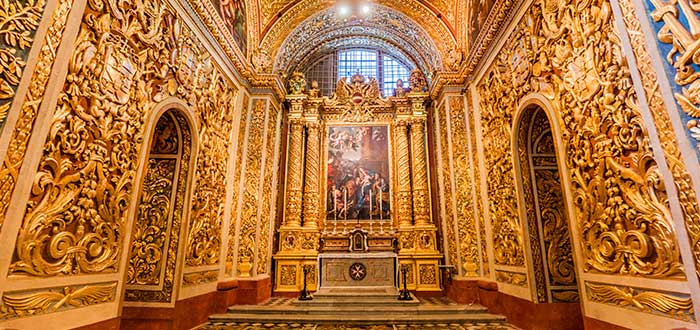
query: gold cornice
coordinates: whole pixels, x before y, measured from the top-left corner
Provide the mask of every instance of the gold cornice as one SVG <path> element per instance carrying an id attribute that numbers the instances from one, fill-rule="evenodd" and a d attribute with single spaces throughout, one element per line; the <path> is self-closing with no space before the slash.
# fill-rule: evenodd
<path id="1" fill-rule="evenodd" d="M 254 88 L 264 88 L 271 89 L 277 98 L 283 101 L 286 94 L 284 84 L 279 76 L 272 74 L 261 74 L 256 72 L 253 68 L 251 63 L 246 60 L 245 56 L 235 44 L 229 32 L 225 30 L 224 23 L 209 1 L 186 0 L 187 4 L 194 9 L 198 19 L 203 23 L 217 42 L 242 78 Z"/>

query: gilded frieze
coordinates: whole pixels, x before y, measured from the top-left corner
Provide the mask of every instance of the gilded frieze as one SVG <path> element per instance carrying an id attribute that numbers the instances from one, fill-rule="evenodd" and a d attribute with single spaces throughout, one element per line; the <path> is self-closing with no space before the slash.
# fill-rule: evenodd
<path id="1" fill-rule="evenodd" d="M 435 112 L 438 124 L 435 131 L 439 132 L 440 162 L 438 177 L 440 181 L 440 188 L 442 192 L 442 200 L 439 205 L 444 209 L 445 219 L 443 219 L 446 226 L 446 245 L 449 258 L 449 264 L 459 267 L 459 252 L 457 249 L 457 239 L 455 231 L 455 220 L 453 212 L 452 183 L 451 177 L 452 173 L 450 166 L 450 154 L 451 150 L 448 138 L 448 130 L 445 105 L 437 108 Z"/>
<path id="2" fill-rule="evenodd" d="M 201 201 L 201 186 L 212 185 L 211 204 L 220 204 L 223 191 L 222 184 L 209 174 L 224 166 L 226 154 L 216 147 L 230 129 L 226 123 L 228 115 L 226 104 L 235 92 L 171 11 L 158 2 L 146 4 L 139 3 L 111 6 L 90 2 L 85 12 L 69 65 L 68 77 L 59 95 L 57 107 L 51 121 L 49 135 L 46 139 L 24 218 L 18 234 L 10 274 L 45 275 L 116 272 L 137 163 L 131 160 L 137 159 L 143 138 L 143 120 L 158 102 L 169 96 L 176 96 L 185 100 L 198 114 L 203 150 L 199 157 L 198 176 L 207 183 L 197 185 L 194 205 Z M 200 222 L 217 223 L 208 211 L 195 217 L 192 228 L 202 228 Z M 205 244 L 198 252 L 218 255 L 218 244 Z M 143 15 L 153 19 L 127 22 L 128 18 Z M 207 240 L 218 240 L 214 234 L 219 228 L 214 226 Z M 193 90 L 209 90 L 209 93 L 194 93 Z"/>
<path id="3" fill-rule="evenodd" d="M 484 133 L 485 149 L 496 151 L 485 160 L 489 171 L 498 175 L 489 175 L 489 193 L 496 198 L 491 200 L 494 226 L 497 262 L 502 251 L 509 251 L 508 255 L 517 255 L 520 246 L 508 250 L 499 233 L 511 231 L 516 223 L 510 213 L 515 206 L 504 193 L 512 174 L 510 162 L 492 158 L 495 154 L 504 155 L 503 145 L 509 147 L 511 118 L 518 100 L 528 93 L 537 92 L 549 99 L 558 111 L 557 119 L 561 123 L 574 203 L 574 221 L 578 226 L 584 258 L 583 271 L 604 273 L 638 275 L 655 278 L 684 275 L 663 185 L 657 183 L 662 181 L 638 107 L 628 68 L 612 23 L 609 2 L 600 0 L 581 4 L 568 1 L 558 3 L 555 11 L 538 2 L 530 8 L 479 85 Z M 567 31 L 583 31 L 579 35 Z"/>
<path id="4" fill-rule="evenodd" d="M 258 207 L 261 178 L 261 173 L 263 146 L 265 135 L 264 135 L 266 116 L 266 100 L 262 99 L 255 99 L 253 103 L 246 155 L 244 181 L 241 211 L 240 229 L 238 235 L 239 239 L 238 248 L 238 263 L 243 262 L 243 258 L 255 258 L 256 244 L 255 240 L 259 213 Z"/>
<path id="5" fill-rule="evenodd" d="M 663 99 L 655 72 L 652 66 L 651 58 L 647 50 L 644 35 L 641 31 L 640 23 L 636 16 L 634 7 L 630 0 L 620 0 L 619 4 L 623 13 L 623 18 L 631 39 L 632 49 L 636 57 L 637 69 L 641 77 L 643 87 L 646 93 L 647 102 L 651 111 L 667 162 L 673 176 L 679 199 L 685 218 L 685 224 L 691 244 L 697 273 L 700 268 L 700 212 L 692 185 L 691 176 L 682 160 L 677 140 Z"/>
<path id="6" fill-rule="evenodd" d="M 34 41 L 34 36 L 46 3 L 46 0 L 11 0 L 5 2 L 3 8 L 0 12 L 0 48 L 0 129 L 3 126 L 18 85 L 22 77 L 29 50 Z"/>
<path id="7" fill-rule="evenodd" d="M 56 57 L 56 52 L 61 42 L 72 3 L 72 0 L 60 0 L 56 6 L 49 22 L 49 27 L 41 46 L 34 72 L 31 77 L 28 90 L 19 112 L 19 116 L 12 133 L 5 158 L 0 168 L 0 231 L 3 224 L 17 180 L 18 173 L 23 163 L 31 133 L 41 105 L 54 61 Z M 14 89 L 11 94 L 14 95 Z"/>
<path id="8" fill-rule="evenodd" d="M 507 271 L 497 270 L 495 272 L 496 281 L 522 287 L 527 287 L 528 284 L 527 279 L 527 275 L 524 273 L 511 272 Z"/>
<path id="9" fill-rule="evenodd" d="M 215 282 L 218 278 L 218 270 L 211 270 L 209 271 L 204 271 L 200 272 L 188 273 L 183 275 L 182 286 L 185 287 L 194 286 L 212 282 Z"/>
<path id="10" fill-rule="evenodd" d="M 115 300 L 117 282 L 101 283 L 86 285 L 77 285 L 35 290 L 30 291 L 8 292 L 3 293 L 2 298 L 2 304 L 0 307 L 0 319 L 8 319 L 32 316 L 62 311 L 110 302 Z"/>
<path id="11" fill-rule="evenodd" d="M 466 127 L 464 102 L 462 97 L 450 97 L 450 115 L 451 151 L 453 158 L 455 197 L 458 235 L 459 239 L 459 250 L 463 261 L 462 268 L 467 276 L 477 276 L 479 269 L 479 249 L 473 210 L 472 187 L 472 177 L 473 172 L 469 161 L 468 142 L 468 137 Z"/>
<path id="12" fill-rule="evenodd" d="M 680 294 L 640 289 L 627 286 L 617 286 L 590 282 L 586 282 L 587 295 L 591 301 L 612 305 L 618 307 L 622 307 L 647 313 L 655 314 L 687 321 L 694 321 L 693 306 L 692 298 L 686 294 Z"/>

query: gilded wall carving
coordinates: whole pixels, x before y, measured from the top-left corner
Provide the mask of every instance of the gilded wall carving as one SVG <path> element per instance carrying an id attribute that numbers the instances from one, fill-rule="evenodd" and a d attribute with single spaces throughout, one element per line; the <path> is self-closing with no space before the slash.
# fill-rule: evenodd
<path id="1" fill-rule="evenodd" d="M 620 0 L 619 3 L 623 14 L 623 18 L 629 32 L 633 51 L 637 62 L 637 69 L 642 79 L 642 84 L 646 94 L 647 100 L 661 143 L 667 162 L 673 176 L 679 199 L 684 214 L 686 229 L 690 238 L 696 269 L 696 276 L 700 270 L 700 212 L 691 181 L 691 176 L 682 160 L 677 140 L 661 93 L 656 74 L 652 66 L 651 58 L 647 50 L 644 35 L 641 31 L 640 23 L 635 13 L 634 7 L 629 0 Z"/>
<path id="2" fill-rule="evenodd" d="M 127 270 L 127 289 L 125 293 L 125 301 L 171 302 L 174 287 L 177 258 L 187 188 L 191 154 L 191 135 L 189 124 L 182 114 L 176 111 L 171 111 L 161 116 L 154 132 L 148 163 L 135 222 L 130 254 L 130 259 Z M 156 289 L 146 286 L 157 285 Z M 175 185 L 173 190 L 173 180 Z"/>
<path id="3" fill-rule="evenodd" d="M 297 270 L 297 266 L 295 265 L 282 265 L 280 268 L 280 279 L 281 285 L 296 285 Z"/>
<path id="4" fill-rule="evenodd" d="M 586 282 L 586 289 L 590 300 L 597 302 L 620 307 L 624 307 L 639 311 L 670 317 L 686 321 L 694 321 L 693 306 L 692 298 L 687 295 L 680 296 L 668 293 L 635 288 L 627 286 L 619 286 L 602 284 L 598 283 Z"/>
<path id="5" fill-rule="evenodd" d="M 7 319 L 31 316 L 61 311 L 114 301 L 117 282 L 110 283 L 101 283 L 86 285 L 79 285 L 67 286 L 31 291 L 7 292 L 3 293 L 0 309 L 0 319 Z"/>
<path id="6" fill-rule="evenodd" d="M 478 154 L 476 128 L 476 118 L 474 114 L 474 109 L 472 105 L 472 95 L 470 91 L 467 92 L 467 104 L 466 111 L 468 120 L 470 136 L 469 142 L 471 145 L 472 154 L 470 156 L 474 165 L 473 173 L 474 177 L 474 192 L 476 203 L 476 210 L 474 214 L 478 224 L 480 238 L 479 243 L 480 247 L 482 276 L 489 278 L 490 274 L 490 264 L 488 254 L 488 249 L 486 231 L 486 221 L 488 221 L 483 214 L 483 207 L 481 191 L 481 177 L 478 162 Z"/>
<path id="7" fill-rule="evenodd" d="M 249 133 L 248 138 L 244 177 L 244 183 L 240 225 L 238 251 L 238 264 L 244 262 L 243 258 L 249 258 L 247 262 L 252 262 L 256 250 L 255 243 L 256 232 L 258 224 L 258 206 L 260 186 L 262 159 L 266 113 L 266 100 L 262 99 L 255 99 L 253 103 Z"/>
<path id="8" fill-rule="evenodd" d="M 258 275 L 267 273 L 269 259 L 270 229 L 275 224 L 276 207 L 276 203 L 274 190 L 277 186 L 273 180 L 276 170 L 277 156 L 275 143 L 277 141 L 279 121 L 277 108 L 270 106 L 269 117 L 266 130 L 267 131 L 265 151 L 266 156 L 264 167 L 262 199 L 263 203 L 260 209 L 261 210 L 260 233 L 257 246 L 257 273 Z"/>
<path id="9" fill-rule="evenodd" d="M 511 272 L 507 271 L 497 270 L 495 272 L 495 277 L 498 282 L 506 283 L 517 286 L 526 287 L 528 286 L 527 275 L 524 273 Z"/>
<path id="10" fill-rule="evenodd" d="M 166 258 L 163 252 L 168 240 L 172 191 L 176 170 L 176 159 L 157 159 L 151 158 L 148 162 L 138 214 L 134 224 L 135 228 L 133 242 L 131 246 L 130 261 L 127 273 L 127 283 L 145 285 L 159 285 L 163 262 Z"/>
<path id="11" fill-rule="evenodd" d="M 575 221 L 578 225 L 584 258 L 583 271 L 604 273 L 638 275 L 655 278 L 684 275 L 660 173 L 653 157 L 625 60 L 611 20 L 611 12 L 607 1 L 599 0 L 577 5 L 570 1 L 558 3 L 555 11 L 539 2 L 531 7 L 480 84 L 481 103 L 485 148 L 502 153 L 504 145 L 509 146 L 509 129 L 514 106 L 521 97 L 531 92 L 541 93 L 550 100 L 559 111 L 574 201 Z M 497 198 L 491 200 L 495 233 L 512 232 L 517 223 L 510 211 L 516 206 L 505 194 L 512 167 L 507 161 L 486 157 L 488 171 L 499 174 L 489 176 L 489 193 Z M 495 238 L 497 262 L 504 261 L 499 255 L 518 256 L 520 245 L 511 247 L 498 234 Z M 567 31 L 582 31 L 579 35 Z"/>
<path id="12" fill-rule="evenodd" d="M 699 39 L 697 35 L 697 27 L 700 22 L 700 8 L 694 2 L 686 0 L 674 1 L 648 0 L 649 16 L 657 33 L 660 51 L 666 54 L 667 74 L 674 83 L 673 87 L 675 99 L 682 111 L 681 116 L 687 125 L 687 134 L 700 153 L 700 101 L 700 74 L 697 67 L 700 62 L 696 57 L 700 53 L 695 45 Z"/>
<path id="13" fill-rule="evenodd" d="M 453 158 L 453 163 L 455 187 L 455 197 L 458 235 L 459 239 L 459 250 L 463 262 L 461 266 L 467 276 L 477 276 L 479 269 L 479 249 L 477 237 L 476 226 L 473 211 L 472 186 L 472 177 L 473 173 L 469 159 L 468 140 L 463 97 L 450 97 L 450 115 L 451 151 Z"/>
<path id="14" fill-rule="evenodd" d="M 72 3 L 70 0 L 60 0 L 51 16 L 47 33 L 42 42 L 36 65 L 31 77 L 28 90 L 20 109 L 18 118 L 11 136 L 5 158 L 0 169 L 0 229 L 1 231 L 20 169 L 23 163 L 27 148 L 38 112 L 43 100 L 52 67 L 56 56 L 56 52 L 61 42 Z"/>
<path id="15" fill-rule="evenodd" d="M 12 0 L 4 2 L 3 9 L 0 9 L 0 52 L 0 128 L 2 128 L 23 73 L 29 51 L 34 41 L 34 36 L 46 4 L 45 0 Z"/>
<path id="16" fill-rule="evenodd" d="M 243 158 L 245 154 L 247 121 L 249 121 L 249 108 L 248 104 L 249 100 L 249 96 L 244 93 L 243 100 L 243 107 L 240 115 L 237 141 L 236 156 L 234 172 L 234 188 L 232 191 L 232 199 L 233 203 L 231 219 L 231 223 L 229 228 L 227 254 L 226 261 L 227 265 L 226 272 L 230 275 L 233 265 L 233 260 L 235 252 L 236 236 L 236 224 L 238 221 L 238 205 L 240 186 L 240 179 L 243 172 Z"/>
<path id="17" fill-rule="evenodd" d="M 188 273 L 183 275 L 182 286 L 185 287 L 193 286 L 208 283 L 217 281 L 218 277 L 218 270 L 211 270 L 209 271 L 204 271 L 200 272 Z"/>
<path id="18" fill-rule="evenodd" d="M 216 147 L 226 145 L 225 133 L 230 131 L 227 103 L 235 92 L 221 75 L 201 48 L 169 10 L 159 3 L 135 3 L 114 7 L 90 2 L 85 12 L 69 65 L 69 73 L 59 99 L 35 178 L 27 210 L 18 235 L 10 273 L 40 276 L 112 272 L 116 271 L 137 163 L 129 160 L 137 159 L 143 135 L 143 120 L 157 102 L 173 94 L 183 99 L 198 113 L 200 140 L 203 146 L 197 171 L 199 178 L 195 195 L 192 240 L 197 242 L 189 255 L 211 255 L 206 261 L 215 261 L 218 254 L 218 216 L 216 208 L 201 205 L 204 199 L 211 200 L 213 205 L 220 205 L 223 194 L 222 176 L 227 153 Z M 126 21 L 131 17 L 140 15 L 153 19 Z M 201 231 L 207 231 L 208 236 L 202 239 Z M 204 189 L 212 193 L 204 197 Z M 204 89 L 208 93 L 193 93 Z"/>
<path id="19" fill-rule="evenodd" d="M 452 192 L 452 185 L 451 176 L 452 172 L 450 166 L 450 156 L 451 148 L 448 139 L 448 130 L 445 105 L 437 108 L 435 112 L 437 119 L 436 132 L 439 132 L 439 144 L 441 161 L 438 170 L 438 177 L 440 181 L 440 188 L 442 193 L 440 206 L 444 209 L 445 219 L 443 220 L 446 226 L 446 247 L 449 257 L 449 264 L 459 267 L 459 252 L 457 249 L 457 237 L 455 231 L 455 220 L 452 207 L 453 203 Z"/>

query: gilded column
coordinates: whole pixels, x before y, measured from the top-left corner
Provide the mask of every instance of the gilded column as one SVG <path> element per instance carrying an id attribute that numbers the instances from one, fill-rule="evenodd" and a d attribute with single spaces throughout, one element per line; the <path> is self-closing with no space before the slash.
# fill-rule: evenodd
<path id="1" fill-rule="evenodd" d="M 291 227 L 299 227 L 301 223 L 302 185 L 302 174 L 303 130 L 303 122 L 298 119 L 290 119 L 290 126 L 289 159 L 287 181 L 286 214 L 284 221 L 284 226 Z"/>
<path id="2" fill-rule="evenodd" d="M 404 120 L 398 120 L 394 122 L 394 132 L 396 144 L 396 149 L 398 188 L 397 215 L 399 227 L 407 227 L 412 225 L 412 203 L 411 180 L 408 137 L 408 123 Z"/>
<path id="3" fill-rule="evenodd" d="M 413 175 L 412 179 L 413 185 L 413 213 L 416 226 L 426 225 L 430 224 L 430 212 L 428 200 L 427 167 L 425 156 L 425 118 L 414 118 L 411 123 L 411 150 Z"/>
<path id="4" fill-rule="evenodd" d="M 318 122 L 307 122 L 307 135 L 306 158 L 305 172 L 304 193 L 304 204 L 303 209 L 304 219 L 303 228 L 314 229 L 318 227 L 319 203 L 319 175 L 320 167 L 319 163 L 320 159 L 319 155 L 320 141 L 320 126 Z"/>

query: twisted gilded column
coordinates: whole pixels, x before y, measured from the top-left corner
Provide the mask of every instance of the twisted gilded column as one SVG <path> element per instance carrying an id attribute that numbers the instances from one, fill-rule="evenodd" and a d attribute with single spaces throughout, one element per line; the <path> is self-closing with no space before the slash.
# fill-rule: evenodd
<path id="1" fill-rule="evenodd" d="M 290 119 L 290 136 L 287 180 L 286 215 L 284 221 L 284 226 L 293 227 L 297 227 L 301 225 L 302 188 L 302 174 L 303 130 L 303 122 L 298 119 Z"/>
<path id="2" fill-rule="evenodd" d="M 426 225 L 430 224 L 430 206 L 428 200 L 427 168 L 425 148 L 425 118 L 416 118 L 411 121 L 411 151 L 413 171 L 412 170 L 413 194 L 413 213 L 416 226 Z"/>
<path id="3" fill-rule="evenodd" d="M 397 212 L 399 227 L 406 227 L 412 225 L 412 203 L 411 180 L 408 137 L 408 123 L 404 120 L 396 120 L 393 127 L 396 144 L 395 153 L 396 151 L 398 187 Z"/>
<path id="4" fill-rule="evenodd" d="M 305 170 L 304 193 L 304 203 L 303 210 L 304 218 L 303 227 L 313 229 L 318 227 L 319 203 L 320 195 L 319 195 L 320 151 L 320 126 L 318 122 L 307 122 L 307 138 Z"/>

